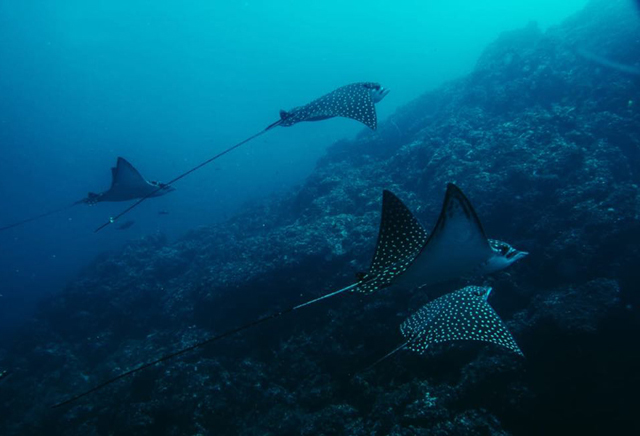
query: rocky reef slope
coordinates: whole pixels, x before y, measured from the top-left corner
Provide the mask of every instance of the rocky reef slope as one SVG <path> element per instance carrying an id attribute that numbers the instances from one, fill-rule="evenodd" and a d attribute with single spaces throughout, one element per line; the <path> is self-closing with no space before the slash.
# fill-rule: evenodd
<path id="1" fill-rule="evenodd" d="M 99 259 L 62 293 L 46 303 L 11 349 L 0 352 L 1 364 L 15 370 L 0 386 L 0 434 L 9 435 L 469 435 L 609 434 L 640 429 L 634 415 L 640 381 L 639 317 L 640 160 L 640 76 L 602 62 L 602 57 L 636 67 L 640 58 L 640 24 L 623 1 L 597 1 L 559 27 L 543 33 L 533 26 L 504 35 L 484 51 L 473 74 L 426 94 L 392 116 L 375 133 L 364 132 L 354 140 L 335 144 L 305 184 L 284 196 L 250 208 L 222 225 L 197 229 L 171 245 L 158 236 L 135 242 L 119 254 Z M 495 287 L 490 302 L 509 325 L 526 356 L 524 360 L 491 346 L 466 344 L 435 347 L 423 357 L 404 352 L 363 373 L 362 369 L 402 341 L 397 328 L 404 318 L 434 296 L 465 284 L 450 284 L 424 292 L 383 291 L 373 296 L 346 295 L 334 298 L 116 384 L 65 409 L 48 410 L 50 404 L 164 352 L 351 283 L 355 272 L 366 268 L 375 242 L 382 188 L 390 189 L 403 199 L 428 228 L 435 222 L 447 181 L 457 183 L 473 201 L 489 236 L 511 242 L 532 255 L 506 271 L 474 282 Z"/>

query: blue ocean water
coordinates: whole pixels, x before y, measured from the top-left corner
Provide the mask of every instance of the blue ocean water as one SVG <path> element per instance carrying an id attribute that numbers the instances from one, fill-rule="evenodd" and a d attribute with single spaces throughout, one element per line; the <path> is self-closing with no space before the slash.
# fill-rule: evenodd
<path id="1" fill-rule="evenodd" d="M 90 191 L 107 190 L 116 156 L 124 156 L 151 180 L 167 180 L 278 119 L 278 110 L 301 105 L 345 83 L 375 80 L 393 91 L 377 109 L 381 119 L 424 92 L 470 71 L 482 49 L 502 31 L 518 28 L 533 20 L 546 29 L 585 5 L 585 0 L 507 2 L 436 1 L 300 2 L 292 1 L 211 2 L 119 1 L 45 3 L 4 1 L 0 5 L 0 57 L 3 65 L 0 80 L 0 144 L 3 158 L 0 162 L 0 222 L 4 225 L 78 201 Z M 195 227 L 229 218 L 240 206 L 290 188 L 308 175 L 328 145 L 358 132 L 361 127 L 347 120 L 332 120 L 322 125 L 311 124 L 274 132 L 179 183 L 174 194 L 150 201 L 129 217 L 137 222 L 129 231 L 108 230 L 95 235 L 92 230 L 125 206 L 114 204 L 80 207 L 0 234 L 0 323 L 3 329 L 29 316 L 33 301 L 58 290 L 97 254 L 119 248 L 125 242 L 157 231 L 174 238 Z M 156 215 L 166 209 L 170 215 Z"/>
<path id="2" fill-rule="evenodd" d="M 133 202 L 82 204 L 0 232 L 0 410 L 0 435 L 347 435 L 354 436 L 636 434 L 635 403 L 640 353 L 632 344 L 640 329 L 637 261 L 640 257 L 640 8 L 631 0 L 495 1 L 213 2 L 119 1 L 0 2 L 0 227 L 62 207 L 108 188 L 117 157 L 125 157 L 148 179 L 166 182 L 277 121 L 281 113 L 325 95 L 367 100 L 381 95 L 374 83 L 346 85 L 374 81 L 391 91 L 377 105 L 377 129 L 347 118 L 321 119 L 275 128 L 174 184 L 175 191 L 146 201 L 100 232 L 94 230 Z"/>

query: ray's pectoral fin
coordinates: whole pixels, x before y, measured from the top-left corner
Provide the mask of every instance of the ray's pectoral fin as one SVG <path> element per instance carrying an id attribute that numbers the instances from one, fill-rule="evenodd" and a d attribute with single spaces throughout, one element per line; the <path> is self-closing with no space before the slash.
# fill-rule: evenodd
<path id="1" fill-rule="evenodd" d="M 376 101 L 380 101 L 387 93 L 379 91 L 383 88 L 379 84 L 370 82 L 360 82 L 341 87 L 307 104 L 288 111 L 280 111 L 280 126 L 291 126 L 297 123 L 307 121 L 316 121 L 336 117 L 345 117 L 361 122 L 373 130 L 377 129 L 377 118 L 374 97 L 375 92 Z"/>
<path id="2" fill-rule="evenodd" d="M 352 119 L 361 122 L 371 129 L 376 131 L 377 125 L 377 115 L 374 101 L 371 93 L 375 86 L 374 84 L 366 83 L 352 84 L 349 88 L 345 87 L 335 91 L 333 106 L 335 108 L 331 116 L 338 116 Z"/>
<path id="3" fill-rule="evenodd" d="M 453 184 L 448 184 L 444 202 L 441 212 L 430 238 L 429 243 L 453 246 L 461 244 L 466 245 L 472 244 L 480 248 L 490 250 L 491 248 L 481 223 L 473 207 L 468 199 L 458 187 Z"/>
<path id="4" fill-rule="evenodd" d="M 383 194 L 382 213 L 377 242 L 370 268 L 366 273 L 360 273 L 356 276 L 360 282 L 355 290 L 365 293 L 369 293 L 390 285 L 395 278 L 404 272 L 423 246 L 427 239 L 427 233 L 419 222 L 399 198 L 389 191 L 385 190 Z"/>
<path id="5" fill-rule="evenodd" d="M 117 188 L 134 189 L 138 187 L 143 187 L 147 185 L 147 181 L 128 161 L 121 157 L 118 156 L 116 168 L 112 168 L 112 182 L 111 189 Z"/>
<path id="6" fill-rule="evenodd" d="M 112 182 L 109 190 L 102 193 L 94 200 L 99 201 L 123 201 L 161 196 L 174 190 L 170 185 L 148 180 L 143 177 L 128 161 L 121 157 L 118 158 L 116 167 L 112 167 Z"/>
<path id="7" fill-rule="evenodd" d="M 426 243 L 406 273 L 400 280 L 403 284 L 418 285 L 431 284 L 456 279 L 462 275 L 470 273 L 482 263 L 492 256 L 493 252 L 479 219 L 472 205 L 460 189 L 453 184 L 449 184 L 438 220 Z"/>
<path id="8" fill-rule="evenodd" d="M 423 354 L 430 344 L 455 341 L 477 341 L 491 343 L 506 348 L 523 357 L 522 352 L 504 323 L 486 300 L 492 288 L 470 286 L 440 297 L 424 306 L 401 325 L 401 332 L 408 342 L 407 346 L 410 350 Z"/>

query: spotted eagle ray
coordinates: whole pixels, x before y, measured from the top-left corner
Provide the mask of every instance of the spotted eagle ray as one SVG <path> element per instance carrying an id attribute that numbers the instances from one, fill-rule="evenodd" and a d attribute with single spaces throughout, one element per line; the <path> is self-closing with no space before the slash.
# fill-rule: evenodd
<path id="1" fill-rule="evenodd" d="M 115 202 L 126 201 L 143 198 L 158 197 L 166 194 L 175 190 L 175 188 L 159 182 L 147 180 L 124 158 L 118 156 L 116 166 L 111 168 L 112 180 L 110 188 L 106 191 L 99 193 L 89 192 L 87 197 L 61 208 L 49 211 L 0 228 L 1 231 L 22 225 L 40 218 L 43 218 L 68 209 L 79 204 L 88 204 L 92 205 L 101 202 Z"/>
<path id="2" fill-rule="evenodd" d="M 380 226 L 375 251 L 369 270 L 365 273 L 358 273 L 356 283 L 306 302 L 263 317 L 244 325 L 210 337 L 193 345 L 165 355 L 112 378 L 89 390 L 53 406 L 57 407 L 68 404 L 127 376 L 268 321 L 347 291 L 369 293 L 399 283 L 403 285 L 425 286 L 469 274 L 485 274 L 505 268 L 528 253 L 518 251 L 504 242 L 488 240 L 477 216 L 469 201 L 455 185 L 449 183 L 441 212 L 433 232 L 429 235 L 405 205 L 390 191 L 384 191 Z M 412 271 L 418 268 L 424 269 L 435 277 Z M 429 262 L 435 263 L 442 271 L 437 271 Z M 470 251 L 466 256 L 458 252 Z M 402 278 L 410 273 L 408 281 Z M 446 261 L 449 256 L 453 265 Z"/>
<path id="3" fill-rule="evenodd" d="M 385 190 L 383 194 L 383 219 L 380 229 L 378 242 L 370 269 L 367 273 L 360 273 L 357 291 L 369 293 L 391 285 L 400 285 L 404 287 L 420 287 L 448 281 L 468 275 L 478 276 L 491 273 L 505 268 L 529 253 L 517 250 L 505 242 L 487 238 L 480 221 L 471 203 L 459 188 L 453 184 L 448 184 L 443 205 L 438 219 L 432 233 L 428 234 L 409 210 L 393 193 Z"/>
<path id="4" fill-rule="evenodd" d="M 339 88 L 330 93 L 303 106 L 288 111 L 280 110 L 280 119 L 276 124 L 283 126 L 290 126 L 305 121 L 317 121 L 335 117 L 345 117 L 359 121 L 373 130 L 377 129 L 377 120 L 375 104 L 383 99 L 390 91 L 375 83 L 356 83 Z"/>
<path id="5" fill-rule="evenodd" d="M 124 158 L 118 156 L 116 167 L 111 168 L 112 176 L 112 183 L 108 190 L 98 194 L 90 192 L 87 197 L 83 201 L 89 204 L 95 204 L 99 202 L 116 202 L 132 200 L 142 198 L 159 197 L 175 190 L 175 188 L 156 181 L 150 181 L 146 179 Z"/>
<path id="6" fill-rule="evenodd" d="M 488 298 L 492 290 L 491 287 L 469 286 L 442 296 L 426 304 L 402 323 L 400 327 L 400 331 L 406 342 L 374 363 L 368 369 L 379 363 L 400 350 L 405 348 L 423 355 L 430 345 L 445 342 L 464 341 L 477 341 L 491 343 L 504 347 L 520 356 L 524 356 L 508 329 L 492 307 L 488 304 Z"/>
<path id="7" fill-rule="evenodd" d="M 261 131 L 219 153 L 169 181 L 165 186 L 169 186 L 192 173 L 239 147 L 262 135 L 273 128 L 279 126 L 287 127 L 305 121 L 318 121 L 336 117 L 343 117 L 353 119 L 364 124 L 373 130 L 377 129 L 377 119 L 375 104 L 379 102 L 390 92 L 378 83 L 368 82 L 360 82 L 347 85 L 339 88 L 303 106 L 297 107 L 289 111 L 280 110 L 280 120 L 271 124 Z M 110 219 L 95 230 L 97 232 L 114 222 L 163 188 L 159 187 L 152 192 L 141 198 L 137 202 Z"/>

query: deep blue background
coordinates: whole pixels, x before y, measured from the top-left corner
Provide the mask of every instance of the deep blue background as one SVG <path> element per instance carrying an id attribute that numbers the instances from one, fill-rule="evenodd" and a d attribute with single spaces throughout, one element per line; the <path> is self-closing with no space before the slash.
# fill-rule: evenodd
<path id="1" fill-rule="evenodd" d="M 303 104 L 338 86 L 355 81 L 379 81 L 393 91 L 378 108 L 381 119 L 422 92 L 469 71 L 483 47 L 501 31 L 521 27 L 533 19 L 545 28 L 582 7 L 586 0 L 491 1 L 344 1 L 300 2 L 290 0 L 233 2 L 107 1 L 79 1 L 51 2 L 2 0 L 0 10 L 0 226 L 78 200 L 89 192 L 108 188 L 111 168 L 119 154 L 127 158 L 149 179 L 168 180 L 220 150 L 252 134 L 277 119 L 278 110 Z M 0 234 L 0 332 L 26 318 L 37 298 L 57 290 L 100 252 L 115 249 L 130 239 L 160 231 L 173 238 L 193 227 L 224 219 L 243 204 L 285 190 L 306 176 L 327 145 L 362 128 L 350 120 L 334 120 L 276 130 L 179 183 L 174 194 L 147 202 L 128 217 L 137 221 L 127 232 L 109 228 L 96 235 L 92 229 L 127 205 L 103 204 L 93 207 L 80 206 L 58 215 Z M 157 216 L 158 210 L 168 210 L 171 215 Z"/>

